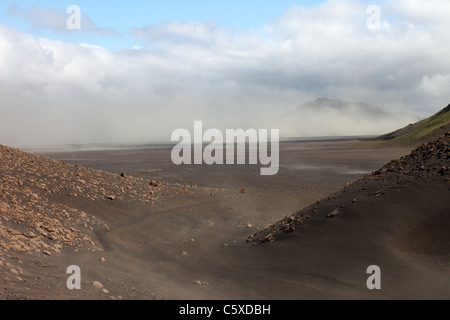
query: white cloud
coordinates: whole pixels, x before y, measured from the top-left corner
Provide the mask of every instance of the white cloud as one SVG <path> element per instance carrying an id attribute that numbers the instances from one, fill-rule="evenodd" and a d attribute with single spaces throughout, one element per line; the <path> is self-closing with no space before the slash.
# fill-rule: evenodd
<path id="1" fill-rule="evenodd" d="M 426 116 L 449 104 L 450 97 L 449 84 L 450 60 L 445 43 L 450 43 L 449 24 L 441 12 L 447 8 L 447 2 L 432 1 L 436 8 L 423 12 L 409 7 L 422 5 L 408 1 L 385 1 L 380 3 L 382 26 L 380 30 L 367 30 L 367 3 L 347 0 L 332 0 L 311 8 L 295 7 L 272 21 L 263 29 L 254 31 L 232 30 L 215 24 L 175 21 L 133 29 L 133 35 L 143 43 L 129 50 L 111 51 L 92 45 L 78 45 L 38 38 L 0 25 L 0 111 L 4 124 L 0 128 L 1 143 L 20 144 L 40 144 L 64 142 L 141 141 L 170 137 L 172 130 L 181 127 L 190 128 L 194 120 L 203 120 L 205 126 L 221 128 L 232 127 L 270 127 L 272 118 L 286 110 L 318 97 L 367 102 L 389 110 L 416 112 Z M 330 118 L 328 125 L 344 135 L 361 131 L 367 134 L 368 124 L 339 121 Z M 382 133 L 384 128 L 373 126 L 373 134 Z"/>
<path id="2" fill-rule="evenodd" d="M 432 25 L 441 24 L 448 25 L 448 14 L 450 11 L 450 2 L 447 0 L 429 0 L 425 1 L 419 0 L 399 0 L 393 1 L 390 4 L 395 12 L 401 15 L 406 19 L 412 23 L 416 24 L 420 24 L 425 23 Z"/>
<path id="3" fill-rule="evenodd" d="M 445 96 L 450 87 L 450 73 L 445 75 L 441 74 L 435 74 L 431 76 L 424 75 L 420 84 L 419 87 L 426 95 L 436 97 L 440 97 Z"/>
<path id="4" fill-rule="evenodd" d="M 213 23 L 184 22 L 182 21 L 172 21 L 154 25 L 150 25 L 144 28 L 134 28 L 133 32 L 135 37 L 139 38 L 148 43 L 156 42 L 171 43 L 186 42 L 203 43 L 216 40 L 217 37 L 220 37 L 221 30 Z"/>

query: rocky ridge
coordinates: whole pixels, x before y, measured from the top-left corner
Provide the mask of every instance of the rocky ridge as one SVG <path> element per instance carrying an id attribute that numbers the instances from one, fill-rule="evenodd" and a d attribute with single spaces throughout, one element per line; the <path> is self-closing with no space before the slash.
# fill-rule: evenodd
<path id="1" fill-rule="evenodd" d="M 396 160 L 390 162 L 378 170 L 374 171 L 371 175 L 366 176 L 356 181 L 347 183 L 343 189 L 294 213 L 289 215 L 273 224 L 266 227 L 249 236 L 246 241 L 255 244 L 261 244 L 269 242 L 273 242 L 278 235 L 295 232 L 299 225 L 300 225 L 318 213 L 326 212 L 324 218 L 333 218 L 340 214 L 345 210 L 345 206 L 357 203 L 359 199 L 351 197 L 345 194 L 357 193 L 362 190 L 366 193 L 368 198 L 376 198 L 393 188 L 391 183 L 386 183 L 386 181 L 395 181 L 395 183 L 407 183 L 410 179 L 414 180 L 433 179 L 443 178 L 450 183 L 450 132 L 447 132 L 436 140 L 422 145 L 415 149 L 408 155 Z M 329 202 L 333 199 L 342 199 L 342 205 L 338 207 L 330 207 Z"/>
<path id="2" fill-rule="evenodd" d="M 90 207 L 106 205 L 110 207 L 132 201 L 133 206 L 140 204 L 149 208 L 154 208 L 172 198 L 184 195 L 188 196 L 197 191 L 203 192 L 200 187 L 187 185 L 176 184 L 133 177 L 123 173 L 119 175 L 107 172 L 83 167 L 32 154 L 13 148 L 0 145 L 0 281 L 12 285 L 14 281 L 20 283 L 25 281 L 26 267 L 22 263 L 21 256 L 28 255 L 40 260 L 45 268 L 45 257 L 57 254 L 66 249 L 77 251 L 82 249 L 93 252 L 103 252 L 102 243 L 96 239 L 96 231 L 109 231 L 109 226 L 91 212 Z M 8 298 L 16 299 L 14 294 Z M 0 289 L 0 300 L 3 295 Z"/>

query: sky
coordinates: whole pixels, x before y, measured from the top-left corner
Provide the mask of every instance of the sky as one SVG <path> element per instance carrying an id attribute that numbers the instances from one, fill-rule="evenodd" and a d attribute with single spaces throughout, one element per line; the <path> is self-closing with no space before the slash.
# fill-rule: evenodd
<path id="1" fill-rule="evenodd" d="M 369 103 L 389 111 L 427 117 L 450 104 L 450 56 L 447 51 L 450 40 L 450 0 L 384 0 L 378 1 L 344 0 L 310 1 L 267 0 L 227 1 L 210 0 L 130 1 L 4 1 L 0 2 L 0 144 L 19 146 L 84 143 L 125 142 L 146 142 L 169 139 L 171 132 L 179 128 L 192 129 L 194 120 L 202 120 L 207 128 L 271 128 L 272 120 L 306 102 L 319 98 L 326 98 Z M 394 128 L 382 124 L 368 128 L 357 122 L 339 126 L 340 118 L 324 116 L 322 126 L 336 128 L 335 135 L 359 132 L 363 134 L 380 134 Z M 299 117 L 297 135 L 309 135 L 308 121 Z M 406 125 L 412 117 L 406 117 L 396 125 Z M 295 135 L 295 127 L 285 131 Z"/>
<path id="2" fill-rule="evenodd" d="M 90 0 L 80 1 L 36 1 L 22 0 L 8 3 L 1 13 L 1 21 L 8 25 L 37 36 L 49 37 L 66 41 L 88 41 L 112 50 L 117 50 L 141 45 L 141 41 L 133 36 L 133 29 L 171 21 L 177 21 L 207 23 L 214 23 L 224 27 L 247 30 L 263 28 L 270 20 L 277 17 L 290 8 L 299 3 L 303 6 L 311 6 L 321 1 L 264 0 L 230 1 L 208 0 L 199 0 L 141 1 L 137 0 L 123 1 L 94 1 Z M 86 19 L 86 26 L 81 28 L 79 32 L 67 32 L 65 21 L 69 15 L 64 13 L 70 5 L 77 5 Z M 51 23 L 55 17 L 59 22 Z"/>

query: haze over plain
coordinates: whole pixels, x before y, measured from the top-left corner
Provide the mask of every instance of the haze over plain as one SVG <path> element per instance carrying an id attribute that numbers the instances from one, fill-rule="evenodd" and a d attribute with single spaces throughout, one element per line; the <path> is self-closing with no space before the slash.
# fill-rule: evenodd
<path id="1" fill-rule="evenodd" d="M 450 23 L 446 17 L 450 4 L 445 0 L 421 1 L 408 0 L 385 1 L 329 0 L 304 2 L 280 1 L 278 5 L 253 1 L 244 5 L 234 1 L 219 6 L 214 2 L 199 1 L 187 7 L 177 0 L 163 5 L 153 1 L 144 4 L 137 2 L 98 4 L 82 1 L 78 3 L 81 10 L 81 30 L 67 30 L 67 5 L 55 1 L 21 2 L 4 2 L 0 8 L 0 103 L 2 143 L 20 147 L 34 145 L 116 142 L 145 142 L 169 139 L 171 131 L 180 128 L 191 128 L 194 120 L 202 120 L 208 128 L 272 128 L 274 117 L 316 98 L 328 98 L 369 103 L 388 111 L 405 112 L 425 118 L 449 103 L 450 59 L 444 43 L 449 43 Z M 378 123 L 368 132 L 366 124 L 356 121 L 346 122 L 329 114 L 322 116 L 323 128 L 336 127 L 332 134 L 382 134 L 412 122 L 407 116 L 394 127 Z M 380 28 L 371 29 L 366 26 L 372 15 L 366 9 L 374 3 L 380 10 Z M 302 126 L 301 135 L 317 135 L 316 127 L 310 129 L 300 116 L 298 126 Z M 292 135 L 293 128 L 290 124 L 283 135 Z"/>

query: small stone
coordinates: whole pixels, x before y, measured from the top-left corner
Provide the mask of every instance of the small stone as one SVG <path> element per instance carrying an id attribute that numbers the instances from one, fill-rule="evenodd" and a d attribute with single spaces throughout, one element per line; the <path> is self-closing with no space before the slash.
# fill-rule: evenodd
<path id="1" fill-rule="evenodd" d="M 158 182 L 153 180 L 150 182 L 150 186 L 154 187 L 158 187 Z"/>
<path id="2" fill-rule="evenodd" d="M 24 234 L 27 238 L 33 238 L 37 237 L 37 235 L 30 231 Z"/>
<path id="3" fill-rule="evenodd" d="M 101 257 L 100 260 L 101 262 L 105 262 L 106 261 L 104 257 Z"/>
<path id="4" fill-rule="evenodd" d="M 338 213 L 338 209 L 335 209 L 335 210 L 327 215 L 327 218 L 334 218 Z"/>
<path id="5" fill-rule="evenodd" d="M 48 256 L 51 256 L 51 253 L 49 251 L 45 250 L 44 249 L 43 253 Z"/>
<path id="6" fill-rule="evenodd" d="M 274 238 L 273 233 L 271 233 L 267 235 L 263 240 L 263 242 L 273 242 L 274 240 Z"/>
<path id="7" fill-rule="evenodd" d="M 102 289 L 103 289 L 103 285 L 99 282 L 98 281 L 94 281 L 92 284 L 95 288 Z"/>
<path id="8" fill-rule="evenodd" d="M 295 232 L 295 227 L 293 226 L 287 225 L 284 231 L 287 233 L 291 233 Z"/>

